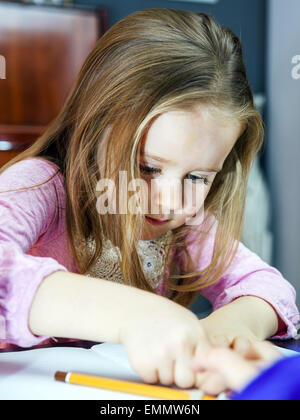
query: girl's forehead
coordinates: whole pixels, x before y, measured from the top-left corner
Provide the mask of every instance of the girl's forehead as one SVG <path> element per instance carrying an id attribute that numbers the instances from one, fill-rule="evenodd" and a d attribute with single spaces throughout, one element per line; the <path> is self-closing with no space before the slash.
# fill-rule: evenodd
<path id="1" fill-rule="evenodd" d="M 218 167 L 226 158 L 241 134 L 242 126 L 238 121 L 218 118 L 217 114 L 211 112 L 209 108 L 202 106 L 193 111 L 173 111 L 167 112 L 158 116 L 151 125 L 143 137 L 140 150 L 142 155 L 154 155 L 170 161 L 176 164 L 182 164 L 183 160 L 189 160 L 189 163 L 199 162 L 200 157 L 204 164 L 209 164 Z"/>

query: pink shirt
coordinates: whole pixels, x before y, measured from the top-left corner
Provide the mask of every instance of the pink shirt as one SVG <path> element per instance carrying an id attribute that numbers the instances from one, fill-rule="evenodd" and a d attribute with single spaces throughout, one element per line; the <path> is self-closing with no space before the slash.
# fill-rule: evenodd
<path id="1" fill-rule="evenodd" d="M 37 289 L 45 277 L 59 270 L 77 272 L 66 228 L 64 179 L 57 165 L 40 158 L 29 158 L 13 165 L 0 175 L 0 348 L 7 347 L 9 344 L 27 348 L 44 343 L 51 345 L 62 340 L 66 342 L 71 340 L 36 336 L 29 329 L 28 318 L 31 305 Z M 211 302 L 215 310 L 242 296 L 251 295 L 261 298 L 270 303 L 276 311 L 280 320 L 280 328 L 275 338 L 291 338 L 297 334 L 295 326 L 299 320 L 297 308 L 295 304 L 295 290 L 283 277 L 278 270 L 266 264 L 263 260 L 240 243 L 238 253 L 228 271 L 213 285 L 198 291 Z M 188 247 L 190 254 L 197 262 L 197 272 L 209 265 L 212 255 L 214 238 L 217 224 L 213 229 L 205 244 L 200 256 L 196 256 L 199 250 L 197 246 L 197 227 L 191 234 L 192 243 Z M 44 183 L 33 189 L 14 192 L 4 192 L 13 189 L 20 189 Z M 180 266 L 183 267 L 183 255 L 175 250 L 173 256 L 179 259 Z M 156 290 L 160 295 L 163 291 L 167 275 Z"/>

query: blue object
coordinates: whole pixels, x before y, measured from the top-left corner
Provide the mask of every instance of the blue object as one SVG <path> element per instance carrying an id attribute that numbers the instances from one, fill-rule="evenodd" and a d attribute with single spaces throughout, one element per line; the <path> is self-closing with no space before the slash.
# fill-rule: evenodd
<path id="1" fill-rule="evenodd" d="M 240 393 L 235 394 L 232 398 L 234 400 L 273 400 L 300 400 L 300 356 L 285 358 L 281 360 L 270 368 L 266 370 L 258 377 L 253 381 Z"/>

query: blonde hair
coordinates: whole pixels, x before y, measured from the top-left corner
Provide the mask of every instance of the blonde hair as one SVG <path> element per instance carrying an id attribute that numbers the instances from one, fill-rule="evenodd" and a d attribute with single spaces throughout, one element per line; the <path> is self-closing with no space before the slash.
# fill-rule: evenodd
<path id="1" fill-rule="evenodd" d="M 119 247 L 122 255 L 121 267 L 124 283 L 155 293 L 145 277 L 137 250 L 137 242 L 142 231 L 143 216 L 129 213 L 99 215 L 96 208 L 96 187 L 99 177 L 111 179 L 118 185 L 118 174 L 121 169 L 134 178 L 141 178 L 137 162 L 139 145 L 142 137 L 152 120 L 161 113 L 173 110 L 192 110 L 198 104 L 207 104 L 221 115 L 244 124 L 245 129 L 226 160 L 222 171 L 216 177 L 205 202 L 206 213 L 214 216 L 218 222 L 212 258 L 209 265 L 199 272 L 194 272 L 194 266 L 187 249 L 187 235 L 194 227 L 185 225 L 174 230 L 165 264 L 166 273 L 172 249 L 183 250 L 190 271 L 182 275 L 175 274 L 176 260 L 172 263 L 166 289 L 171 299 L 185 306 L 190 305 L 197 295 L 196 291 L 217 281 L 230 266 L 235 256 L 242 232 L 246 192 L 250 168 L 263 143 L 263 122 L 253 103 L 253 95 L 247 79 L 241 42 L 231 30 L 219 24 L 208 14 L 156 8 L 136 12 L 123 19 L 107 31 L 88 56 L 60 113 L 47 130 L 32 146 L 2 168 L 1 172 L 16 162 L 29 157 L 43 157 L 57 164 L 65 178 L 66 196 L 66 213 L 68 233 L 79 273 L 85 273 L 101 255 L 102 247 L 101 232 Z M 108 127 L 110 127 L 106 149 L 107 158 L 101 174 L 97 162 L 97 150 Z M 85 241 L 94 238 L 96 246 L 94 254 L 90 258 L 87 252 L 83 255 L 78 252 L 78 241 Z M 203 230 L 197 239 L 201 251 L 209 230 Z"/>

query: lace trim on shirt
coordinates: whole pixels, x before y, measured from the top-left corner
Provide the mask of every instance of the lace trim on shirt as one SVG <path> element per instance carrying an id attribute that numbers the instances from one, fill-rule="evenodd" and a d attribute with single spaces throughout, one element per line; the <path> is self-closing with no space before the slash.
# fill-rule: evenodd
<path id="1" fill-rule="evenodd" d="M 138 253 L 141 258 L 143 271 L 147 280 L 152 287 L 156 288 L 163 279 L 165 260 L 168 248 L 169 241 L 172 235 L 172 231 L 168 231 L 155 240 L 146 241 L 138 240 Z M 84 274 L 87 276 L 101 278 L 111 281 L 120 283 L 124 283 L 119 262 L 122 258 L 119 247 L 113 246 L 110 240 L 102 236 L 103 240 L 103 248 L 101 256 L 91 268 Z M 88 252 L 91 256 L 95 248 L 95 241 L 90 239 L 87 243 Z"/>

